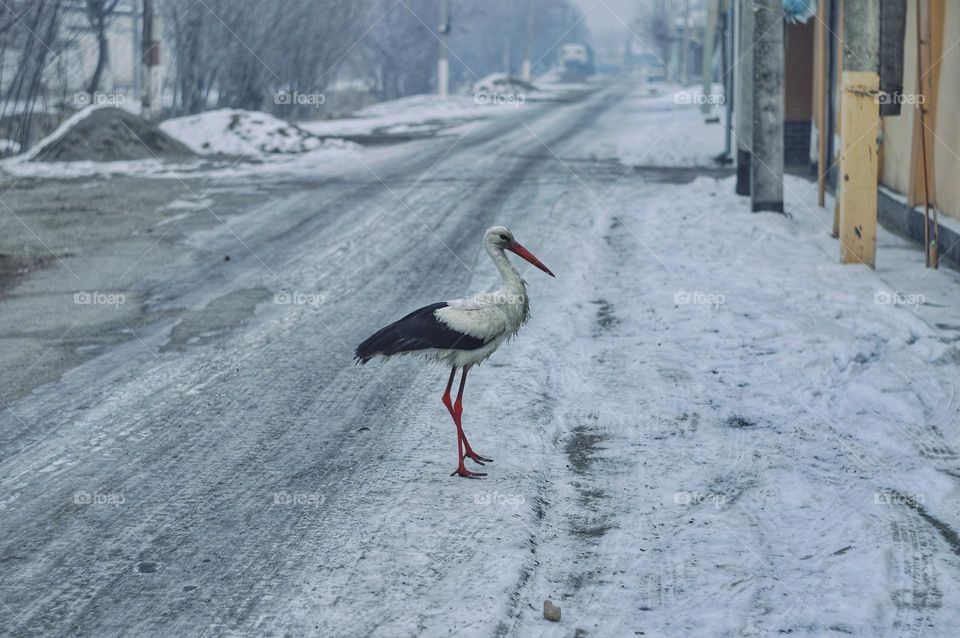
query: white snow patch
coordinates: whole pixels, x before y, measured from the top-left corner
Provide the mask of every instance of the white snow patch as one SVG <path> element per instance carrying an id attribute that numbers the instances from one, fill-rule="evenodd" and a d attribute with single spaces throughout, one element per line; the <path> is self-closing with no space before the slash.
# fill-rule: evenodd
<path id="1" fill-rule="evenodd" d="M 325 136 L 355 136 L 404 132 L 428 132 L 490 116 L 501 110 L 506 105 L 490 103 L 468 96 L 454 95 L 443 98 L 435 95 L 418 95 L 372 105 L 359 111 L 353 117 L 323 121 L 299 122 L 300 127 L 316 135 Z"/>
<path id="2" fill-rule="evenodd" d="M 21 145 L 17 142 L 13 140 L 2 138 L 0 138 L 0 153 L 20 153 Z"/>
<path id="3" fill-rule="evenodd" d="M 513 98 L 522 102 L 527 96 L 531 96 L 537 93 L 537 88 L 532 84 L 504 73 L 493 73 L 479 80 L 472 85 L 471 91 L 475 99 L 482 99 L 491 100 L 497 98 Z"/>
<path id="4" fill-rule="evenodd" d="M 717 109 L 722 110 L 720 88 L 717 84 L 711 98 L 704 97 L 700 88 L 685 89 L 671 85 L 639 83 L 631 92 L 629 97 L 601 116 L 597 129 L 603 132 L 587 141 L 579 150 L 579 155 L 600 159 L 615 159 L 626 165 L 668 167 L 716 166 L 713 158 L 723 151 L 724 122 L 708 123 L 700 108 L 701 101 L 711 101 Z"/>
<path id="5" fill-rule="evenodd" d="M 5 173 L 18 177 L 26 177 L 60 179 L 67 179 L 92 176 L 106 177 L 124 175 L 150 177 L 181 177 L 193 173 L 205 165 L 200 161 L 194 160 L 176 163 L 165 162 L 157 159 L 127 160 L 104 162 L 91 161 L 49 162 L 34 162 L 22 161 L 22 155 L 0 161 L 0 167 Z"/>
<path id="6" fill-rule="evenodd" d="M 213 204 L 213 200 L 208 198 L 203 198 L 199 199 L 178 199 L 171 202 L 164 207 L 167 210 L 195 210 L 207 208 Z"/>
<path id="7" fill-rule="evenodd" d="M 294 124 L 263 112 L 234 109 L 219 109 L 198 114 L 167 120 L 160 124 L 161 130 L 180 141 L 199 154 L 218 154 L 261 157 L 279 154 L 295 154 L 318 150 L 325 146 L 332 148 L 342 148 L 345 142 L 338 140 L 325 141 L 320 137 Z"/>

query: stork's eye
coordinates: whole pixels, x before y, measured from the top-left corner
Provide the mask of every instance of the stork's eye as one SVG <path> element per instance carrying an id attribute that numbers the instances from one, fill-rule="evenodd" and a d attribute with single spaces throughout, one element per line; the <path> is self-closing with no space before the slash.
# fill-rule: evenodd
<path id="1" fill-rule="evenodd" d="M 503 241 L 508 242 L 509 240 L 509 238 L 504 234 L 499 234 L 499 236 Z"/>

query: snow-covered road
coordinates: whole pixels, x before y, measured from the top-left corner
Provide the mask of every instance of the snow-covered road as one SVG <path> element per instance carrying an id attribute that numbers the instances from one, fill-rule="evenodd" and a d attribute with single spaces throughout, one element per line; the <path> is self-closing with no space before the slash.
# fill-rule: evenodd
<path id="1" fill-rule="evenodd" d="M 12 635 L 623 636 L 954 636 L 960 622 L 959 410 L 960 280 L 952 270 L 926 273 L 913 246 L 882 232 L 878 272 L 836 265 L 837 250 L 809 182 L 788 178 L 790 217 L 751 213 L 728 180 L 623 166 L 618 159 L 645 166 L 700 164 L 720 151 L 717 131 L 703 125 L 696 107 L 674 105 L 615 84 L 570 102 L 544 105 L 461 127 L 455 134 L 356 155 L 354 161 L 312 182 L 299 177 L 288 196 L 191 238 L 198 246 L 235 255 L 229 263 L 174 262 L 140 284 L 154 309 L 190 306 L 192 322 L 158 322 L 0 412 L 0 632 Z M 352 347 L 380 325 L 424 304 L 495 286 L 497 278 L 478 242 L 485 227 L 503 222 L 559 276 L 554 280 L 527 268 L 533 316 L 518 338 L 472 374 L 465 401 L 465 428 L 476 450 L 496 459 L 484 481 L 453 479 L 454 429 L 439 398 L 448 372 L 410 359 L 353 367 Z M 246 307 L 251 317 L 225 331 L 204 331 L 205 318 Z M 560 624 L 541 618 L 546 597 L 563 608 Z"/>

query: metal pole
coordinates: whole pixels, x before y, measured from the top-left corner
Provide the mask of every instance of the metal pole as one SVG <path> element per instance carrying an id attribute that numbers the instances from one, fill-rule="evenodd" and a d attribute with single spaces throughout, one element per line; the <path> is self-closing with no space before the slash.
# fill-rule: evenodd
<path id="1" fill-rule="evenodd" d="M 730 62 L 733 57 L 734 4 L 735 0 L 727 0 L 727 6 L 724 20 L 723 41 L 723 59 L 722 63 L 724 82 L 725 112 L 726 110 L 724 157 L 727 162 L 733 155 L 732 143 L 733 116 L 735 105 L 734 74 Z"/>
<path id="2" fill-rule="evenodd" d="M 689 20 L 690 0 L 685 0 L 684 8 L 683 31 L 680 54 L 681 74 L 681 82 L 684 87 L 688 85 L 689 79 L 688 59 L 689 39 Z"/>
<path id="3" fill-rule="evenodd" d="M 827 83 L 826 79 L 827 59 L 827 10 L 827 0 L 819 0 L 819 6 L 817 12 L 817 68 L 816 75 L 817 97 L 818 157 L 818 205 L 824 208 L 825 202 L 827 159 Z"/>
<path id="4" fill-rule="evenodd" d="M 713 66 L 718 24 L 720 19 L 719 12 L 719 4 L 721 0 L 708 0 L 707 23 L 703 38 L 702 71 L 702 88 L 704 99 L 701 105 L 701 111 L 708 122 L 719 121 L 719 117 L 714 117 L 714 104 L 708 97 L 712 95 L 713 77 Z"/>
<path id="5" fill-rule="evenodd" d="M 534 0 L 527 0 L 526 29 L 526 42 L 521 76 L 524 81 L 530 82 L 532 70 L 531 66 L 532 56 L 533 26 L 534 5 Z"/>
<path id="6" fill-rule="evenodd" d="M 738 34 L 736 72 L 736 100 L 735 125 L 737 148 L 736 160 L 737 164 L 736 193 L 745 196 L 750 195 L 750 185 L 753 131 L 752 126 L 754 46 L 754 24 L 752 0 L 731 0 L 737 3 L 737 30 Z"/>

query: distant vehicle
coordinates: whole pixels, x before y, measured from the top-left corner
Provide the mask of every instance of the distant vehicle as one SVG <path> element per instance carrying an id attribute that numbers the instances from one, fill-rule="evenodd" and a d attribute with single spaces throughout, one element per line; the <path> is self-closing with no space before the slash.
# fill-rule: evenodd
<path id="1" fill-rule="evenodd" d="M 641 70 L 648 82 L 662 82 L 666 80 L 666 69 L 659 57 L 651 53 L 646 53 L 639 56 L 635 63 Z"/>
<path id="2" fill-rule="evenodd" d="M 560 62 L 563 69 L 563 79 L 566 81 L 584 81 L 595 73 L 594 55 L 592 48 L 585 44 L 581 43 L 567 43 L 562 46 L 560 52 Z"/>

